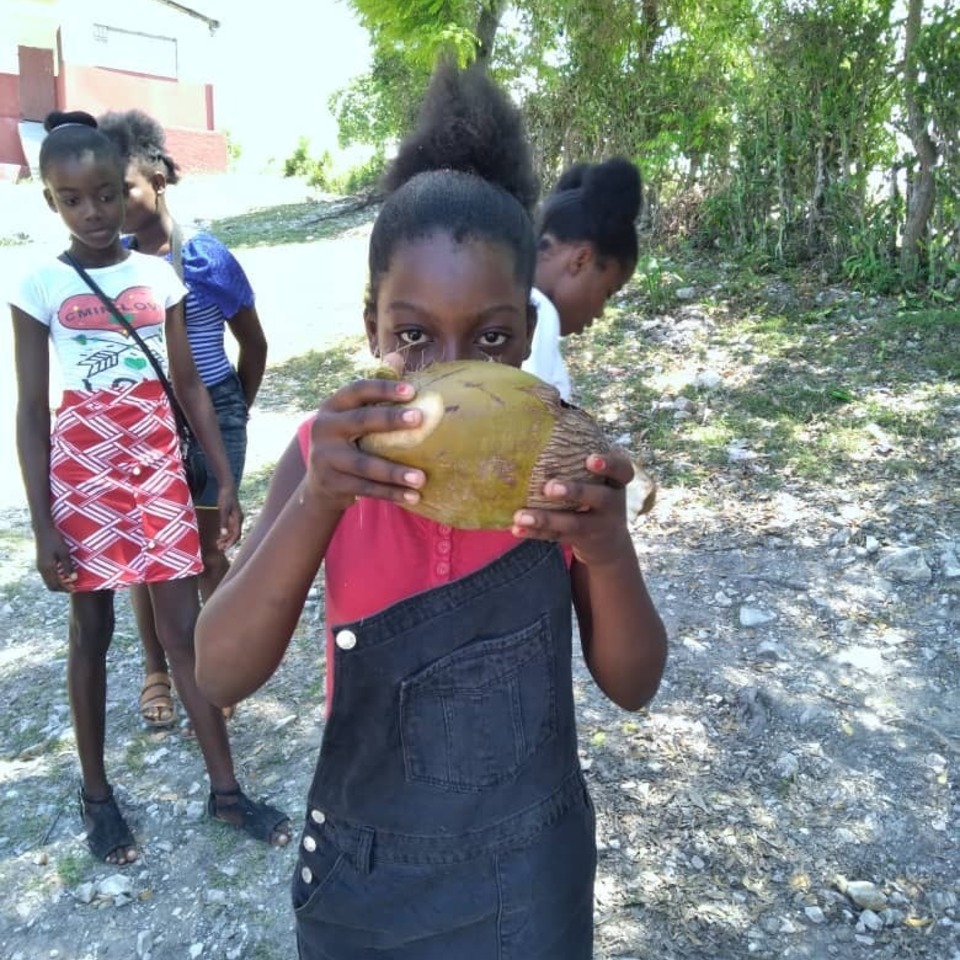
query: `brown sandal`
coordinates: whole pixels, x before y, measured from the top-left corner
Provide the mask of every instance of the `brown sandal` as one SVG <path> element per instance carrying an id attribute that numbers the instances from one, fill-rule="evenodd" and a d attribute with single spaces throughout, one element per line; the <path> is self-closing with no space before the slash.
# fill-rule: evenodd
<path id="1" fill-rule="evenodd" d="M 176 720 L 176 712 L 172 692 L 172 684 L 169 674 L 165 672 L 155 672 L 146 676 L 140 695 L 139 704 L 140 715 L 145 725 L 152 729 L 167 729 L 173 726 Z"/>

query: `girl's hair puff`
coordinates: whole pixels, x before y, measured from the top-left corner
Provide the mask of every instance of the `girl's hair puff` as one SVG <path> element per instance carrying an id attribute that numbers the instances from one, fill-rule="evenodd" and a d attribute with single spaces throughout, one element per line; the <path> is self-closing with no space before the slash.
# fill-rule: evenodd
<path id="1" fill-rule="evenodd" d="M 446 62 L 437 68 L 426 94 L 415 130 L 405 138 L 383 181 L 387 196 L 372 230 L 369 249 L 369 273 L 368 310 L 375 306 L 378 287 L 398 246 L 438 233 L 447 234 L 459 243 L 469 240 L 482 240 L 502 244 L 514 254 L 516 277 L 529 289 L 533 282 L 536 252 L 530 212 L 536 198 L 538 186 L 525 133 L 519 111 L 478 65 L 461 70 Z"/>
<path id="2" fill-rule="evenodd" d="M 123 173 L 123 161 L 112 141 L 99 130 L 96 118 L 83 111 L 52 111 L 45 117 L 44 126 L 47 135 L 40 146 L 39 163 L 41 179 L 46 180 L 51 165 L 64 160 L 76 159 L 91 154 L 95 160 L 115 166 L 121 177 Z"/>
<path id="3" fill-rule="evenodd" d="M 637 167 L 627 159 L 616 157 L 599 164 L 577 164 L 564 171 L 553 189 L 544 200 L 537 218 L 537 236 L 548 243 L 551 238 L 562 243 L 588 242 L 593 245 L 600 259 L 612 258 L 632 268 L 638 257 L 638 243 L 635 222 L 642 203 L 642 181 Z"/>
<path id="4" fill-rule="evenodd" d="M 120 112 L 112 111 L 100 116 L 99 125 L 103 133 L 116 144 L 118 150 L 127 163 L 134 161 L 147 171 L 163 173 L 168 184 L 176 184 L 180 179 L 180 167 L 167 151 L 165 131 L 160 123 L 143 111 L 132 109 Z"/>

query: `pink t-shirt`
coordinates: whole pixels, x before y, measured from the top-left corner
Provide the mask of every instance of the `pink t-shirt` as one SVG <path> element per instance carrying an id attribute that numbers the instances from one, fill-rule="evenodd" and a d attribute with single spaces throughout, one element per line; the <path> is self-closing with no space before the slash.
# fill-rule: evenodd
<path id="1" fill-rule="evenodd" d="M 326 677 L 327 710 L 332 702 L 334 661 L 332 625 L 362 620 L 414 594 L 427 591 L 467 576 L 494 561 L 521 542 L 508 530 L 461 530 L 423 518 L 389 501 L 372 498 L 362 498 L 345 510 L 325 555 L 327 672 Z M 309 456 L 311 417 L 298 428 L 298 440 L 305 464 Z M 572 561 L 572 551 L 564 548 L 567 565 Z"/>

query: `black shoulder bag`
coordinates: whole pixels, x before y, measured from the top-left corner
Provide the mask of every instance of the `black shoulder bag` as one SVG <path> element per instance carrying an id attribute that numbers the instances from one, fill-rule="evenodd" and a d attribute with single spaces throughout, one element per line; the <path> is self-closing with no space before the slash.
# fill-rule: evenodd
<path id="1" fill-rule="evenodd" d="M 147 345 L 116 305 L 100 288 L 80 263 L 68 252 L 64 252 L 60 258 L 72 266 L 92 291 L 138 345 L 151 365 L 167 397 L 174 416 L 180 447 L 181 456 L 188 486 L 192 496 L 198 496 L 205 488 L 207 481 L 207 470 L 205 458 L 186 417 L 161 366 Z"/>

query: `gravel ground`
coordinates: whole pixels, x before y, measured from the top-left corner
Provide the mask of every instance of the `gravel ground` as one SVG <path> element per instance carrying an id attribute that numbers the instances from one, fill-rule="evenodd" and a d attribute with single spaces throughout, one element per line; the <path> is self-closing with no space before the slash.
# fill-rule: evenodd
<path id="1" fill-rule="evenodd" d="M 634 528 L 638 553 L 670 632 L 671 656 L 662 690 L 648 712 L 625 714 L 604 700 L 578 662 L 576 676 L 582 756 L 598 809 L 597 957 L 606 960 L 872 957 L 960 960 L 960 860 L 958 827 L 960 520 L 956 429 L 952 441 L 907 451 L 916 468 L 899 483 L 862 469 L 842 482 L 765 484 L 763 452 L 736 445 L 705 483 L 663 483 L 655 510 Z M 145 733 L 135 712 L 140 680 L 135 634 L 125 599 L 119 599 L 117 638 L 109 659 L 108 762 L 144 857 L 126 871 L 95 864 L 86 853 L 75 803 L 77 776 L 64 682 L 64 599 L 44 593 L 32 568 L 32 544 L 8 435 L 0 435 L 9 466 L 0 513 L 0 831 L 0 959 L 285 960 L 294 956 L 288 886 L 296 851 L 266 849 L 204 818 L 205 779 L 195 743 L 178 732 Z M 306 610 L 286 661 L 266 687 L 239 708 L 230 731 L 243 783 L 300 818 L 323 727 L 322 597 L 318 592 Z M 363 228 L 340 239 L 240 251 L 260 298 L 275 365 L 359 329 Z M 716 407 L 754 368 L 727 352 L 718 323 L 692 300 L 668 316 L 623 328 L 625 343 L 642 336 L 667 366 L 692 356 L 707 357 L 720 382 L 707 381 L 692 406 L 667 395 L 681 417 Z M 252 422 L 253 469 L 270 464 L 303 412 L 273 403 Z M 31 248 L 0 248 L 0 273 Z M 955 392 L 937 416 L 956 418 L 960 405 Z"/>

